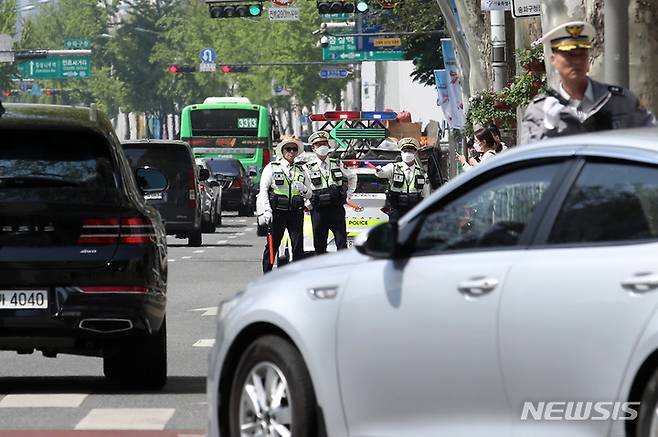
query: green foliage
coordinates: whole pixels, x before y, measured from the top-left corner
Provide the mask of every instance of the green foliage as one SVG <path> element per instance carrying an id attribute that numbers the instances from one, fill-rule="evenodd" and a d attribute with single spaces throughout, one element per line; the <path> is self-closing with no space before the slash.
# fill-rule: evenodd
<path id="1" fill-rule="evenodd" d="M 469 109 L 467 115 L 467 121 L 470 126 L 478 125 L 485 126 L 492 123 L 499 125 L 499 127 L 506 127 L 511 126 L 516 116 L 515 108 L 508 105 L 505 101 L 505 97 L 503 92 L 497 93 L 487 90 L 483 90 L 472 96 L 469 100 Z"/>
<path id="2" fill-rule="evenodd" d="M 12 36 L 15 34 L 14 30 L 16 19 L 16 0 L 0 0 L 0 34 L 8 34 Z M 3 63 L 0 66 L 0 90 L 5 89 L 11 89 L 11 78 L 15 75 L 16 69 L 15 65 Z"/>
<path id="3" fill-rule="evenodd" d="M 440 31 L 440 34 L 423 34 L 402 36 L 402 48 L 405 53 L 405 59 L 412 60 L 415 67 L 412 77 L 415 81 L 428 85 L 435 85 L 434 70 L 443 68 L 443 57 L 441 48 L 440 39 L 448 36 L 444 20 L 437 2 L 425 0 L 405 0 L 397 3 L 394 9 L 395 19 L 381 19 L 381 23 L 387 31 L 396 32 L 417 32 Z"/>
<path id="4" fill-rule="evenodd" d="M 538 44 L 525 49 L 516 49 L 515 51 L 518 60 L 521 66 L 525 67 L 530 65 L 534 63 L 544 63 L 544 49 L 542 44 Z"/>
<path id="5" fill-rule="evenodd" d="M 531 72 L 523 72 L 522 74 L 515 76 L 513 82 L 505 89 L 505 101 L 511 106 L 515 107 L 527 105 L 535 96 L 543 91 L 546 85 L 546 80 L 544 76 L 530 73 Z"/>

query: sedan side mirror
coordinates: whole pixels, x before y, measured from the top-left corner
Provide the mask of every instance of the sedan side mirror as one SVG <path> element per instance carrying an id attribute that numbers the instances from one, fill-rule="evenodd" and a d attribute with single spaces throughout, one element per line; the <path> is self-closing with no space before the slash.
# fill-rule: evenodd
<path id="1" fill-rule="evenodd" d="M 366 233 L 359 235 L 356 239 L 354 245 L 358 252 L 376 258 L 393 258 L 398 251 L 398 226 L 397 222 L 387 222 L 379 225 L 371 229 Z"/>
<path id="2" fill-rule="evenodd" d="M 157 192 L 165 190 L 168 186 L 168 181 L 166 177 L 159 169 L 152 167 L 140 167 L 135 170 L 136 180 L 139 188 L 143 193 L 152 192 Z"/>
<path id="3" fill-rule="evenodd" d="M 203 182 L 203 181 L 207 181 L 210 177 L 210 173 L 208 169 L 204 168 L 200 168 L 199 171 L 199 180 Z"/>

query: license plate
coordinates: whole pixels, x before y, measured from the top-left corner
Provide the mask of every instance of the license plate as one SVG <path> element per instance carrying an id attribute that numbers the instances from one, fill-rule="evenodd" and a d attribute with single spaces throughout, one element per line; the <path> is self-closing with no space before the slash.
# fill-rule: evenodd
<path id="1" fill-rule="evenodd" d="M 346 242 L 347 244 L 347 248 L 351 248 L 353 247 L 354 239 L 353 237 L 348 237 Z"/>
<path id="2" fill-rule="evenodd" d="M 47 290 L 0 290 L 0 309 L 48 309 L 48 294 Z"/>
<path id="3" fill-rule="evenodd" d="M 147 200 L 162 200 L 163 198 L 163 194 L 162 192 L 158 192 L 156 193 L 150 193 L 144 194 L 144 199 Z"/>

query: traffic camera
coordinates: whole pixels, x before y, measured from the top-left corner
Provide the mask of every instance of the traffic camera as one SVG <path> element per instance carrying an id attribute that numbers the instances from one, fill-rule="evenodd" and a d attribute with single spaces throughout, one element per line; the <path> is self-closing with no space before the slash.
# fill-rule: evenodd
<path id="1" fill-rule="evenodd" d="M 240 0 L 205 0 L 208 5 L 211 18 L 229 18 L 252 17 L 258 17 L 262 15 L 263 9 L 263 1 L 261 0 L 256 1 Z"/>

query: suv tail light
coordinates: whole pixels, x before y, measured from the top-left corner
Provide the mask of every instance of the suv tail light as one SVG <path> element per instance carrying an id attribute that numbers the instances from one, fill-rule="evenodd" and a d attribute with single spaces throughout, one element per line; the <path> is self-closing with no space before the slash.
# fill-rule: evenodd
<path id="1" fill-rule="evenodd" d="M 268 164 L 270 163 L 271 159 L 271 153 L 269 148 L 267 147 L 266 146 L 263 150 L 263 165 L 262 163 L 263 168 Z"/>
<path id="2" fill-rule="evenodd" d="M 234 178 L 229 188 L 234 189 L 241 188 L 244 182 L 242 178 L 238 177 Z"/>
<path id="3" fill-rule="evenodd" d="M 133 217 L 131 218 L 90 218 L 83 221 L 82 231 L 78 241 L 78 245 L 108 245 L 121 243 L 122 244 L 140 244 L 147 243 L 153 240 L 155 236 L 154 232 L 153 225 L 149 219 L 142 217 Z"/>
<path id="4" fill-rule="evenodd" d="M 197 205 L 197 197 L 196 193 L 197 187 L 194 172 L 194 170 L 190 170 L 189 177 L 189 188 L 188 203 L 189 207 L 195 209 Z"/>

